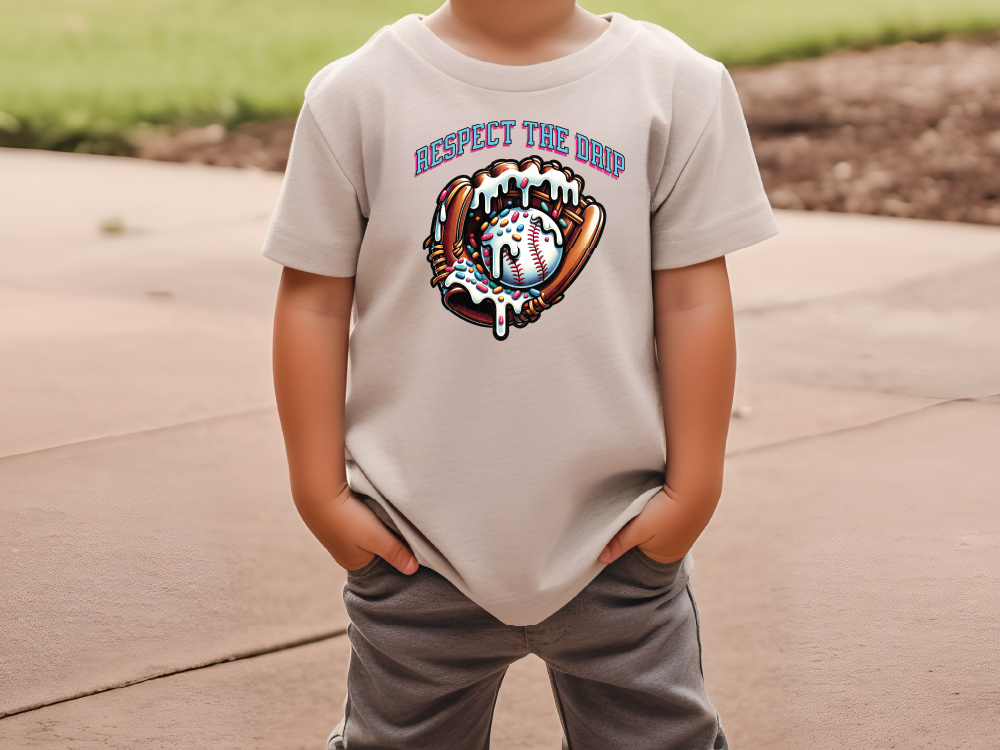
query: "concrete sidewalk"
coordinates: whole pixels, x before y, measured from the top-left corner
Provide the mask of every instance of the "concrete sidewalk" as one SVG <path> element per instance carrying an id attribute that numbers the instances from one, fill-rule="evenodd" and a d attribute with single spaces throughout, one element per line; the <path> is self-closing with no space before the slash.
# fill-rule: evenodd
<path id="1" fill-rule="evenodd" d="M 303 527 L 291 506 L 269 375 L 270 314 L 279 270 L 257 253 L 281 180 L 273 174 L 87 156 L 0 150 L 0 580 L 0 748 L 319 748 L 340 708 L 348 650 L 340 591 L 344 576 Z M 716 518 L 696 547 L 695 589 L 702 612 L 706 678 L 735 749 L 977 747 L 1000 717 L 1000 653 L 997 649 L 1000 573 L 1000 229 L 853 216 L 778 212 L 783 235 L 730 257 L 741 352 L 737 404 L 744 407 L 732 425 L 726 492 Z M 558 748 L 560 733 L 542 664 L 530 659 L 514 665 L 500 694 L 493 747 Z M 99 231 L 109 218 L 124 223 L 118 235 Z"/>

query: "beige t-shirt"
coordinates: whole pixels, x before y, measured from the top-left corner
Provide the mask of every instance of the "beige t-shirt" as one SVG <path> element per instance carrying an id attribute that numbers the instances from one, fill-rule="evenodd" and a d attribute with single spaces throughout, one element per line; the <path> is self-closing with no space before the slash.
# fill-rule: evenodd
<path id="1" fill-rule="evenodd" d="M 356 323 L 350 342 L 350 388 L 345 419 L 349 480 L 354 489 L 377 500 L 412 548 L 419 562 L 439 572 L 499 620 L 512 625 L 536 624 L 568 602 L 603 568 L 596 560 L 605 544 L 662 486 L 666 466 L 653 328 L 652 271 L 698 263 L 764 240 L 778 231 L 760 181 L 735 89 L 723 65 L 703 57 L 661 27 L 611 13 L 606 32 L 586 48 L 553 62 L 517 67 L 478 62 L 451 49 L 412 15 L 378 32 L 363 48 L 323 69 L 309 85 L 264 255 L 286 266 L 328 276 L 356 276 Z"/>

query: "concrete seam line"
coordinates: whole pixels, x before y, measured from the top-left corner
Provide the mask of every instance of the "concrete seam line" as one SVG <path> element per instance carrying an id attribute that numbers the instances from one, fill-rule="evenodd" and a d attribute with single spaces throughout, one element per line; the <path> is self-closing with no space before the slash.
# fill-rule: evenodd
<path id="1" fill-rule="evenodd" d="M 6 460 L 70 447 L 115 440 L 130 437 L 143 435 L 183 428 L 190 426 L 224 421 L 230 419 L 277 410 L 274 405 L 269 405 L 207 417 L 129 432 L 92 438 L 16 453 L 8 454 L 0 456 L 0 463 Z"/>
<path id="2" fill-rule="evenodd" d="M 786 446 L 799 442 L 821 438 L 833 435 L 842 434 L 865 429 L 922 412 L 927 410 L 962 402 L 984 405 L 996 405 L 987 399 L 997 399 L 1000 394 L 992 394 L 979 397 L 962 397 L 944 400 L 922 407 L 859 425 L 851 426 L 814 434 L 781 440 L 763 445 L 731 451 L 725 454 L 725 458 L 729 458 Z"/>
<path id="3" fill-rule="evenodd" d="M 346 627 L 311 636 L 294 640 L 271 647 L 242 652 L 200 664 L 168 671 L 148 677 L 128 681 L 115 685 L 77 693 L 55 700 L 28 705 L 8 711 L 0 710 L 0 720 L 47 707 L 82 698 L 128 687 L 163 678 L 233 662 L 288 650 L 332 639 L 345 635 L 347 631 Z"/>

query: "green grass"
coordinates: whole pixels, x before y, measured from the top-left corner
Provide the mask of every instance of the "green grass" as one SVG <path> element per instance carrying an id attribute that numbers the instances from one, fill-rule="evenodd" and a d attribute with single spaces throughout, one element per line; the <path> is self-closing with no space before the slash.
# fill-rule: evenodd
<path id="1" fill-rule="evenodd" d="M 759 64 L 819 55 L 844 47 L 859 47 L 910 40 L 925 41 L 938 39 L 950 33 L 973 32 L 1000 28 L 1000 0 L 627 0 L 615 8 L 633 17 L 656 22 L 673 31 L 698 50 L 729 65 Z M 580 4 L 596 12 L 605 8 L 605 4 L 587 1 Z"/>
<path id="2" fill-rule="evenodd" d="M 0 144 L 112 152 L 124 148 L 121 134 L 140 123 L 173 124 L 237 123 L 295 113 L 300 105 L 302 92 L 311 75 L 326 63 L 357 48 L 376 29 L 410 12 L 430 12 L 437 3 L 418 0 L 175 0 L 0 0 Z M 999 0 L 623 0 L 611 3 L 585 0 L 586 8 L 599 12 L 612 8 L 668 27 L 698 49 L 729 64 L 755 63 L 819 54 L 841 46 L 855 46 L 906 39 L 932 39 L 947 33 L 1000 27 Z"/>

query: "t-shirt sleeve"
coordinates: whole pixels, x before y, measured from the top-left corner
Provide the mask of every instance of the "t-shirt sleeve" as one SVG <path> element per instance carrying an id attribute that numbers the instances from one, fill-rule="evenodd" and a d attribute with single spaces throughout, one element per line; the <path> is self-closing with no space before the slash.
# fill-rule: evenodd
<path id="1" fill-rule="evenodd" d="M 682 267 L 709 260 L 762 241 L 778 233 L 778 227 L 764 191 L 736 90 L 729 73 L 723 69 L 722 80 L 714 110 L 672 185 L 658 185 L 653 197 L 665 195 L 652 209 L 651 226 L 652 268 L 658 270 Z"/>
<path id="2" fill-rule="evenodd" d="M 332 151 L 307 102 L 301 112 L 296 126 L 288 164 L 279 198 L 262 251 L 265 257 L 292 268 L 321 275 L 340 277 L 354 276 L 366 221 L 361 209 L 358 193 Z"/>

